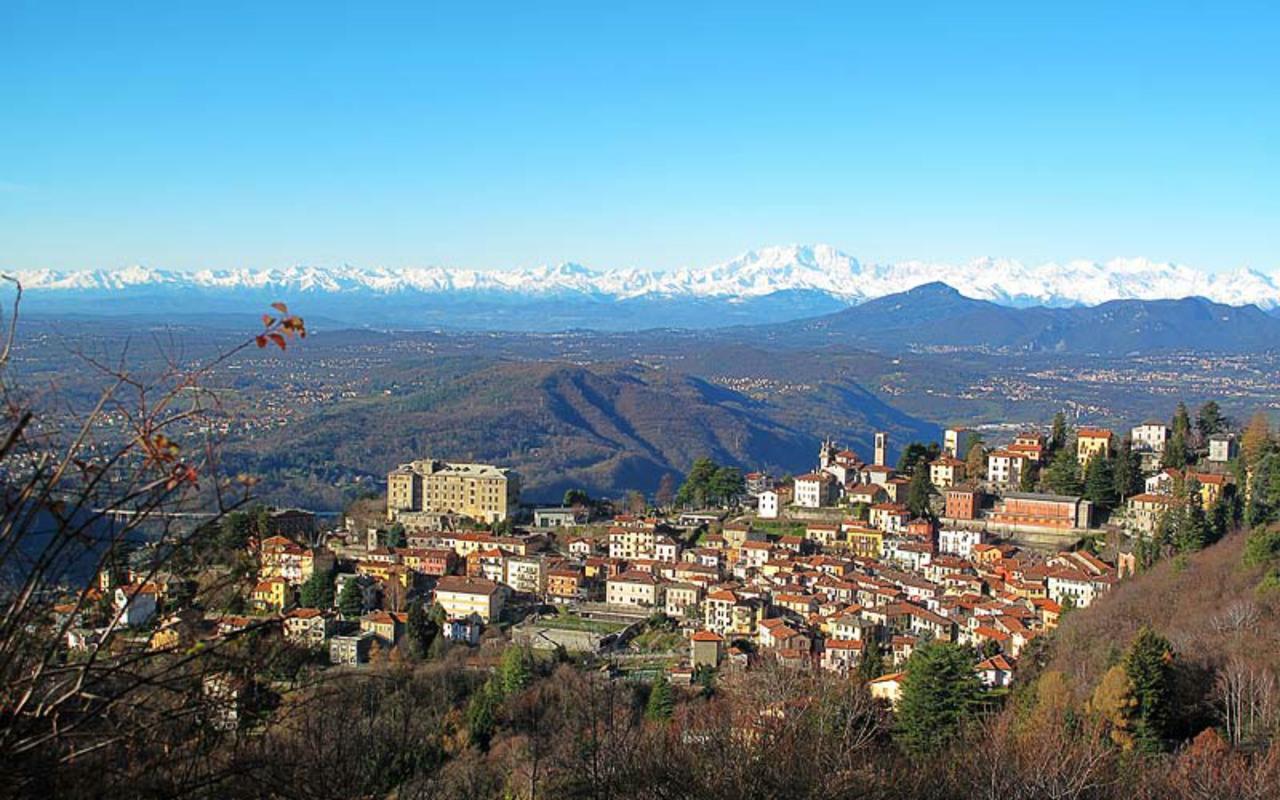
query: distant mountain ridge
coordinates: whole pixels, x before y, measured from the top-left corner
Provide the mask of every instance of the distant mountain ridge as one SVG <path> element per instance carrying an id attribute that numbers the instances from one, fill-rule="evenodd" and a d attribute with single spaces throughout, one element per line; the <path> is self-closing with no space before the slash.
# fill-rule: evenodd
<path id="1" fill-rule="evenodd" d="M 304 301 L 311 311 L 358 324 L 475 329 L 548 330 L 568 328 L 712 327 L 753 322 L 775 322 L 819 315 L 940 281 L 967 297 L 1013 308 L 1092 306 L 1115 300 L 1163 300 L 1197 296 L 1228 305 L 1280 309 L 1280 273 L 1245 269 L 1212 274 L 1184 266 L 1141 259 L 1114 259 L 1105 263 L 1076 261 L 1029 266 L 1013 260 L 979 259 L 958 265 L 910 261 L 887 264 L 865 264 L 829 245 L 791 245 L 762 248 L 710 267 L 659 271 L 628 269 L 601 271 L 570 263 L 526 269 L 489 271 L 440 268 L 295 267 L 272 270 L 203 270 L 191 272 L 135 267 L 120 270 L 70 271 L 36 270 L 17 273 L 35 310 L 56 313 L 86 312 L 104 314 L 155 311 L 157 303 L 198 301 L 205 312 L 243 311 L 245 304 L 279 299 Z"/>
<path id="2" fill-rule="evenodd" d="M 1280 319 L 1252 305 L 1230 306 L 1198 297 L 1163 300 L 1113 300 L 1094 306 L 1013 308 L 967 297 L 943 283 L 931 283 L 828 315 L 781 325 L 761 326 L 739 336 L 786 347 L 809 347 L 841 342 L 881 351 L 955 348 L 1015 352 L 1056 352 L 1118 354 L 1164 350 L 1242 352 L 1280 349 Z"/>

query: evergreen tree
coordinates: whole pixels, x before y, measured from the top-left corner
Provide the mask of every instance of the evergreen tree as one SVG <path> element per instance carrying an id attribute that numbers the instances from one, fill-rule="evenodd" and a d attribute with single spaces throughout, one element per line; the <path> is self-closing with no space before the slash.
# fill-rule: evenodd
<path id="1" fill-rule="evenodd" d="M 674 696 L 670 685 L 665 673 L 660 673 L 651 686 L 645 710 L 645 716 L 648 720 L 658 722 L 669 720 L 674 712 Z"/>
<path id="2" fill-rule="evenodd" d="M 1149 752 L 1161 750 L 1168 731 L 1171 713 L 1173 671 L 1173 652 L 1169 642 L 1149 628 L 1143 626 L 1132 644 L 1123 662 L 1125 673 L 1132 687 L 1132 695 L 1136 703 L 1133 716 L 1134 724 L 1133 729 L 1135 741 L 1140 748 Z"/>
<path id="3" fill-rule="evenodd" d="M 1230 527 L 1230 514 L 1231 498 L 1222 495 L 1212 506 L 1209 513 L 1209 536 L 1208 543 L 1213 543 L 1223 539 Z"/>
<path id="4" fill-rule="evenodd" d="M 588 494 L 585 490 L 579 488 L 567 489 L 562 498 L 562 505 L 566 507 L 582 506 L 586 506 L 590 504 L 590 498 Z"/>
<path id="5" fill-rule="evenodd" d="M 1201 439 L 1206 441 L 1211 435 L 1220 433 L 1226 430 L 1228 422 L 1221 412 L 1217 402 L 1210 400 L 1203 404 L 1197 412 L 1196 425 L 1197 431 Z"/>
<path id="6" fill-rule="evenodd" d="M 384 545 L 389 548 L 400 548 L 405 546 L 405 528 L 401 523 L 396 522 L 387 530 L 384 536 Z"/>
<path id="7" fill-rule="evenodd" d="M 1196 488 L 1189 492 L 1187 512 L 1185 516 L 1185 527 L 1179 533 L 1177 545 L 1180 552 L 1194 552 L 1203 549 L 1210 541 L 1209 523 L 1202 505 L 1202 500 L 1197 484 Z"/>
<path id="8" fill-rule="evenodd" d="M 496 675 L 503 696 L 510 696 L 516 694 L 527 686 L 533 678 L 532 661 L 532 656 L 526 648 L 511 645 L 503 654 Z"/>
<path id="9" fill-rule="evenodd" d="M 929 463 L 941 456 L 941 447 L 935 442 L 926 443 L 918 442 L 910 442 L 902 452 L 897 467 L 898 472 L 914 475 L 921 466 L 927 472 Z"/>
<path id="10" fill-rule="evenodd" d="M 332 576 L 329 570 L 313 570 L 312 575 L 301 585 L 299 604 L 303 607 L 309 608 L 324 609 L 332 607 L 334 598 L 334 589 Z"/>
<path id="11" fill-rule="evenodd" d="M 711 458 L 702 457 L 695 460 L 684 482 L 677 493 L 676 502 L 683 506 L 705 507 L 710 499 L 710 491 L 711 483 L 719 467 Z"/>
<path id="12" fill-rule="evenodd" d="M 343 618 L 348 620 L 359 618 L 364 612 L 364 595 L 363 588 L 357 579 L 353 577 L 346 581 L 338 598 L 338 606 Z"/>
<path id="13" fill-rule="evenodd" d="M 406 635 L 410 651 L 415 658 L 422 659 L 427 657 L 432 643 L 439 632 L 439 627 L 430 620 L 422 601 L 413 602 L 409 610 L 406 627 Z"/>
<path id="14" fill-rule="evenodd" d="M 472 695 L 467 708 L 466 716 L 469 739 L 483 749 L 487 747 L 496 727 L 502 700 L 502 694 L 495 677 L 490 677 L 476 693 Z"/>
<path id="15" fill-rule="evenodd" d="M 717 468 L 710 478 L 706 489 L 707 495 L 713 502 L 727 506 L 735 504 L 741 497 L 745 491 L 745 481 L 741 471 L 735 467 L 726 466 Z"/>
<path id="16" fill-rule="evenodd" d="M 1070 448 L 1064 447 L 1058 450 L 1044 477 L 1045 485 L 1051 492 L 1068 495 L 1079 495 L 1082 489 L 1077 458 Z"/>
<path id="17" fill-rule="evenodd" d="M 1133 450 L 1131 440 L 1126 436 L 1122 441 L 1117 454 L 1114 465 L 1114 494 L 1118 501 L 1122 502 L 1133 495 L 1141 493 L 1143 489 L 1140 455 Z"/>
<path id="18" fill-rule="evenodd" d="M 885 668 L 885 660 L 883 648 L 876 638 L 865 639 L 862 653 L 857 665 L 857 676 L 864 681 L 870 681 L 884 674 Z"/>
<path id="19" fill-rule="evenodd" d="M 1019 475 L 1019 491 L 1024 492 L 1034 492 L 1036 491 L 1040 470 L 1039 465 L 1026 461 Z"/>
<path id="20" fill-rule="evenodd" d="M 934 490 L 927 468 L 918 468 L 912 475 L 908 488 L 906 504 L 910 512 L 917 517 L 932 518 L 930 503 L 930 497 Z"/>
<path id="21" fill-rule="evenodd" d="M 897 713 L 897 737 L 910 753 L 922 755 L 936 753 L 956 737 L 974 714 L 982 691 L 981 684 L 975 672 L 971 650 L 960 645 L 934 640 L 917 647 L 908 660 Z"/>
<path id="22" fill-rule="evenodd" d="M 1048 444 L 1048 449 L 1051 454 L 1055 454 L 1067 445 L 1068 437 L 1068 429 L 1065 414 L 1060 411 L 1055 414 L 1052 423 L 1051 432 Z"/>
<path id="23" fill-rule="evenodd" d="M 1115 477 L 1112 465 L 1111 459 L 1099 454 L 1089 460 L 1086 470 L 1083 491 L 1084 497 L 1097 506 L 1108 509 L 1114 507 L 1116 501 L 1115 490 Z"/>

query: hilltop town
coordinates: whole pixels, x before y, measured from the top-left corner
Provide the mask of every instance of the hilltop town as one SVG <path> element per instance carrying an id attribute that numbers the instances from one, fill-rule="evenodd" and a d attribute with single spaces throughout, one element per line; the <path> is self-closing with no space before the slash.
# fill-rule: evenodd
<path id="1" fill-rule="evenodd" d="M 199 576 L 172 569 L 147 574 L 147 549 L 120 558 L 98 576 L 99 605 L 67 607 L 66 647 L 87 653 L 117 625 L 135 632 L 150 648 L 169 647 L 239 630 L 264 629 L 301 653 L 302 664 L 356 668 L 386 659 L 429 658 L 451 648 L 514 645 L 595 658 L 617 675 L 695 686 L 721 671 L 752 670 L 765 664 L 859 677 L 890 706 L 897 702 L 905 665 L 922 643 L 949 642 L 971 649 L 973 669 L 989 692 L 1002 692 L 1018 680 L 1020 658 L 1065 615 L 1084 607 L 1163 556 L 1202 548 L 1250 513 L 1238 488 L 1241 435 L 1210 404 L 1200 410 L 1196 425 L 1181 407 L 1170 424 L 1148 420 L 1123 433 L 1084 425 L 1071 431 L 1060 415 L 1049 431 L 1023 430 L 1007 441 L 989 443 L 974 429 L 948 428 L 940 442 L 907 442 L 891 466 L 889 435 L 876 433 L 873 452 L 863 455 L 826 440 L 807 474 L 778 477 L 697 460 L 682 485 L 665 484 L 652 499 L 635 492 L 616 502 L 594 501 L 581 491 L 569 491 L 560 506 L 523 507 L 519 475 L 501 466 L 422 459 L 391 471 L 383 504 L 324 527 L 313 513 L 288 508 L 233 515 L 211 536 L 228 545 L 252 578 L 216 608 L 186 606 L 184 587 Z"/>

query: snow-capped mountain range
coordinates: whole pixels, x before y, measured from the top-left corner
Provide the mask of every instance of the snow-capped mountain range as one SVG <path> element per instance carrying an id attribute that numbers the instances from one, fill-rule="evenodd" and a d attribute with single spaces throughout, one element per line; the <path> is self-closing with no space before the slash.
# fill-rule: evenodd
<path id="1" fill-rule="evenodd" d="M 435 294 L 457 292 L 511 293 L 525 296 L 576 295 L 624 300 L 643 298 L 759 298 L 780 292 L 817 292 L 851 305 L 932 282 L 944 282 L 967 296 L 1012 306 L 1053 306 L 1094 305 L 1114 299 L 1161 299 L 1199 296 L 1230 305 L 1255 304 L 1266 309 L 1280 306 L 1280 272 L 1264 273 L 1250 268 L 1212 274 L 1181 265 L 1136 258 L 1029 265 L 1013 260 L 984 258 L 961 264 L 909 261 L 887 264 L 866 264 L 828 245 L 766 247 L 707 268 L 689 268 L 663 272 L 632 269 L 598 271 L 573 263 L 507 271 L 485 271 L 441 268 L 292 267 L 287 269 L 178 271 L 135 266 L 117 270 L 69 271 L 37 270 L 16 273 L 26 290 L 40 293 L 64 291 L 116 293 L 148 289 L 267 290 L 301 293 Z"/>
<path id="2" fill-rule="evenodd" d="M 1016 308 L 1093 306 L 1110 300 L 1158 300 L 1197 296 L 1232 306 L 1255 304 L 1280 315 L 1280 274 L 1246 270 L 1212 274 L 1184 266 L 1139 259 L 1117 259 L 1104 263 L 1081 261 L 1027 265 L 1013 260 L 981 259 L 958 265 L 916 261 L 881 264 L 864 263 L 828 245 L 766 247 L 710 267 L 659 271 L 635 269 L 593 270 L 574 263 L 506 271 L 430 268 L 296 267 L 274 270 L 167 270 L 136 266 L 118 270 L 19 272 L 28 310 L 40 313 L 164 317 L 176 310 L 219 315 L 252 313 L 280 299 L 311 315 L 344 325 L 428 329 L 441 328 L 548 331 L 582 328 L 629 330 L 654 327 L 703 328 L 781 322 L 822 315 L 935 282 L 947 284 L 965 296 Z"/>

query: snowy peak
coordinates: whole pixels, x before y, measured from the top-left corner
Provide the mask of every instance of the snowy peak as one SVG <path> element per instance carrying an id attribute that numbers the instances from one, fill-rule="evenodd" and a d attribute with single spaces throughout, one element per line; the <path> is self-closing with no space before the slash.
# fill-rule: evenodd
<path id="1" fill-rule="evenodd" d="M 657 271 L 637 269 L 599 271 L 573 262 L 515 270 L 471 270 L 436 267 L 385 268 L 297 266 L 271 270 L 252 269 L 181 271 L 132 266 L 117 270 L 75 271 L 36 270 L 17 273 L 25 288 L 39 294 L 112 295 L 184 291 L 201 293 L 266 292 L 400 296 L 460 294 L 510 297 L 578 297 L 620 300 L 678 298 L 750 301 L 781 293 L 815 293 L 848 306 L 934 283 L 943 283 L 966 296 L 1013 307 L 1095 305 L 1118 299 L 1150 300 L 1199 296 L 1230 305 L 1255 304 L 1266 309 L 1280 307 L 1280 274 L 1247 269 L 1211 274 L 1182 265 L 1137 258 L 1117 258 L 1103 263 L 1079 260 L 1031 265 L 1008 259 L 980 258 L 961 264 L 914 261 L 880 264 L 863 263 L 828 244 L 774 246 L 751 251 L 710 267 Z"/>

